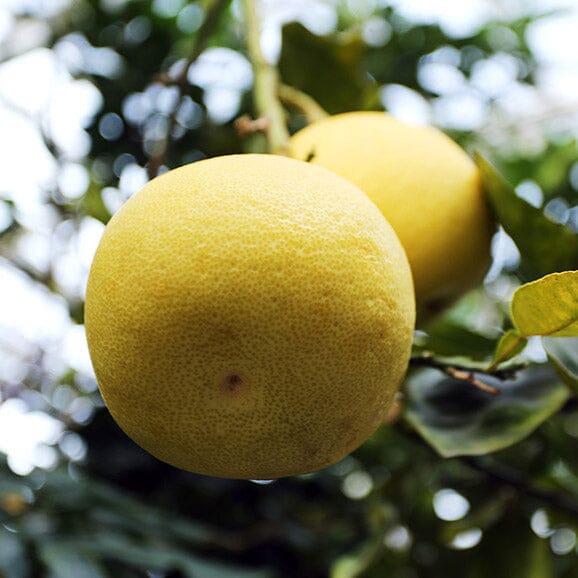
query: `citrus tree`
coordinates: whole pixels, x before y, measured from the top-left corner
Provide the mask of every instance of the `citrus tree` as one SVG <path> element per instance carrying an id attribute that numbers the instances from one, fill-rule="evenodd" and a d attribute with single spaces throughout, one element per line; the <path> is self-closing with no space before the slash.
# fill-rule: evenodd
<path id="1" fill-rule="evenodd" d="M 578 461 L 575 448 L 578 431 L 578 190 L 575 109 L 551 94 L 534 39 L 538 25 L 554 17 L 532 5 L 482 11 L 474 21 L 419 13 L 405 2 L 253 2 L 161 0 L 82 0 L 52 3 L 16 2 L 2 9 L 6 25 L 0 48 L 0 114 L 11 131 L 4 136 L 5 175 L 0 181 L 1 397 L 0 574 L 6 578 L 215 577 L 561 577 L 577 577 Z M 255 410 L 244 422 L 221 410 L 222 395 L 209 399 L 212 412 L 187 413 L 169 398 L 177 375 L 184 381 L 211 364 L 209 352 L 232 339 L 222 320 L 236 317 L 244 283 L 257 288 L 240 318 L 248 324 L 249 360 L 263 353 L 251 371 L 278 355 L 289 389 L 305 373 L 328 386 L 317 398 L 313 421 L 298 420 L 307 395 Z M 210 329 L 211 341 L 178 341 L 188 330 L 179 311 L 181 295 L 197 303 L 206 296 L 195 284 L 203 268 L 190 266 L 179 242 L 183 222 L 204 228 L 217 274 L 210 313 L 195 322 Z M 386 341 L 364 322 L 363 304 L 379 309 L 385 284 L 389 294 L 401 295 L 385 325 L 395 328 Z M 122 428 L 156 455 L 191 472 L 161 462 L 133 442 L 113 421 L 97 388 L 84 337 L 86 281 L 100 239 L 89 288 L 86 320 L 93 361 L 105 399 Z M 238 405 L 251 384 L 243 372 L 228 372 L 218 382 L 219 392 Z M 195 203 L 157 200 L 167 182 L 178 189 L 184 180 L 201 183 Z M 122 323 L 142 292 L 153 295 L 157 314 Z M 331 386 L 357 382 L 373 384 L 362 400 L 345 389 L 334 406 Z M 113 270 L 119 246 L 133 261 L 127 276 Z M 152 374 L 162 390 L 145 400 L 138 385 Z M 290 280 L 282 286 L 264 255 L 274 256 Z M 314 269 L 296 268 L 307 249 L 320 256 Z M 223 267 L 246 246 L 240 273 Z M 271 181 L 287 194 L 254 198 L 254 189 L 269 191 Z M 44 432 L 34 444 L 15 443 L 29 430 Z M 287 286 L 298 296 L 299 311 L 285 305 Z M 285 222 L 266 220 L 282 202 Z M 296 434 L 301 448 L 309 441 L 312 455 L 295 454 Z M 384 367 L 391 369 L 391 384 L 378 383 Z M 188 444 L 175 452 L 175 430 Z M 426 191 L 419 204 L 411 204 L 414 191 Z M 260 447 L 247 432 L 260 428 Z M 181 365 L 189 348 L 197 361 Z M 324 442 L 323 460 L 312 454 Z M 314 315 L 323 305 L 325 325 Z M 133 398 L 118 394 L 124 383 Z M 255 337 L 267 333 L 267 348 Z"/>

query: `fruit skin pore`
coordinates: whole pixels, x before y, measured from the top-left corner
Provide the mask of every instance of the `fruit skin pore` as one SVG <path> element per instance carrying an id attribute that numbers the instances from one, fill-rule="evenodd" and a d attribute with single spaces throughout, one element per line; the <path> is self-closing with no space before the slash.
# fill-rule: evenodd
<path id="1" fill-rule="evenodd" d="M 490 246 L 495 227 L 483 191 L 480 173 L 472 160 L 454 141 L 435 128 L 406 125 L 386 113 L 365 111 L 340 114 L 314 123 L 292 136 L 289 148 L 290 156 L 330 169 L 354 183 L 372 199 L 393 227 L 405 248 L 413 274 L 419 319 L 425 320 L 480 283 L 491 263 Z"/>
<path id="2" fill-rule="evenodd" d="M 274 155 L 232 155 L 193 163 L 157 177 L 129 200 L 109 222 L 94 259 L 87 288 L 85 319 L 90 352 L 102 395 L 113 417 L 129 436 L 158 458 L 183 469 L 219 477 L 268 479 L 314 471 L 337 461 L 361 444 L 381 423 L 407 368 L 416 316 L 410 268 L 399 241 L 380 212 L 355 185 L 320 167 Z"/>

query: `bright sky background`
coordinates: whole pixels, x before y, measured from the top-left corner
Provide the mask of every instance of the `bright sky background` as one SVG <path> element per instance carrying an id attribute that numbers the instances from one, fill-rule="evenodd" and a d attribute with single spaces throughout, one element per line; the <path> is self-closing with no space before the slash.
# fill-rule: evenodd
<path id="1" fill-rule="evenodd" d="M 67 296 L 82 297 L 90 264 L 104 225 L 86 216 L 76 231 L 70 223 L 61 223 L 51 208 L 42 202 L 44 191 L 57 181 L 63 194 L 72 199 L 82 196 L 88 184 L 88 174 L 82 162 L 91 145 L 85 129 L 102 106 L 102 96 L 88 80 L 76 80 L 74 76 L 80 65 L 96 74 L 113 76 L 121 70 L 122 61 L 111 49 L 90 47 L 79 35 L 71 35 L 51 51 L 42 47 L 48 32 L 42 18 L 55 14 L 70 4 L 71 0 L 1 0 L 0 11 L 0 107 L 0 160 L 0 194 L 13 201 L 20 218 L 29 230 L 18 249 L 18 258 L 41 274 L 53 263 L 55 280 Z M 487 120 L 474 91 L 481 90 L 501 99 L 513 122 L 523 125 L 527 119 L 559 109 L 573 109 L 574 131 L 578 132 L 578 4 L 573 0 L 511 0 L 390 0 L 408 19 L 423 22 L 438 22 L 448 34 L 458 37 L 475 31 L 488 18 L 533 7 L 536 12 L 566 6 L 570 13 L 545 19 L 531 27 L 529 39 L 542 66 L 538 93 L 520 89 L 514 83 L 511 59 L 505 54 L 477 69 L 472 88 L 453 64 L 451 50 L 423 69 L 421 81 L 439 95 L 449 94 L 432 109 L 419 95 L 397 85 L 383 91 L 384 102 L 392 113 L 411 122 L 435 122 L 445 128 L 483 129 Z M 93 388 L 94 384 L 83 328 L 71 322 L 64 299 L 34 285 L 6 259 L 0 256 L 0 383 L 18 383 L 29 364 L 33 364 L 37 346 L 45 350 L 52 373 L 57 376 L 68 367 L 75 368 Z M 81 442 L 65 434 L 61 423 L 31 408 L 30 402 L 9 399 L 0 406 L 0 450 L 8 454 L 12 469 L 24 475 L 34 467 L 49 467 L 55 464 L 54 444 L 59 443 L 71 456 L 82 457 Z M 236 114 L 241 93 L 252 84 L 252 71 L 246 59 L 228 49 L 213 49 L 200 58 L 190 72 L 190 78 L 206 88 L 210 113 L 216 120 L 227 120 Z M 329 33 L 336 24 L 331 0 L 266 0 L 267 18 L 263 33 L 263 46 L 271 59 L 278 52 L 280 24 L 298 18 L 318 33 Z M 120 185 L 105 191 L 105 203 L 115 210 L 147 181 L 144 169 L 129 161 L 120 171 Z M 48 151 L 38 127 L 38 121 L 64 153 L 60 167 Z M 372 22 L 364 32 L 372 42 L 386 41 L 388 33 L 386 23 Z M 13 14 L 26 7 L 40 19 L 19 24 L 18 34 L 9 34 L 17 24 Z M 178 12 L 185 3 L 180 0 L 153 0 L 157 10 Z M 350 8 L 362 16 L 369 5 L 389 2 L 349 0 Z M 80 422 L 89 418 L 92 409 L 85 404 L 74 409 Z M 0 202 L 0 230 L 9 223 L 6 205 Z M 450 493 L 439 500 L 452 500 L 454 508 L 466 508 Z M 134 101 L 133 114 L 150 104 Z M 111 117 L 109 131 L 118 120 Z M 109 3 L 120 3 L 124 0 L 105 0 Z"/>

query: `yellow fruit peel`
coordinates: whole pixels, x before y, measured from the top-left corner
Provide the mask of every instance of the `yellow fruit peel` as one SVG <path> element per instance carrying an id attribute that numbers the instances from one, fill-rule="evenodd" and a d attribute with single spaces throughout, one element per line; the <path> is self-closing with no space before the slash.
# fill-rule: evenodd
<path id="1" fill-rule="evenodd" d="M 366 193 L 382 212 L 395 230 L 405 249 L 413 272 L 418 310 L 424 319 L 446 307 L 468 290 L 480 283 L 491 262 L 490 247 L 494 226 L 482 185 L 480 173 L 472 159 L 453 141 L 438 129 L 408 125 L 383 112 L 352 112 L 333 116 L 310 125 L 294 135 L 290 142 L 290 156 L 330 169 L 351 181 Z"/>
<path id="2" fill-rule="evenodd" d="M 369 437 L 383 420 L 408 365 L 415 317 L 412 279 L 406 256 L 394 232 L 375 206 L 354 185 L 321 167 L 274 155 L 232 155 L 193 163 L 157 177 L 129 200 L 108 224 L 92 265 L 87 289 L 86 326 L 90 351 L 102 395 L 114 418 L 129 436 L 158 458 L 183 469 L 220 477 L 268 479 L 313 471 L 338 461 Z"/>

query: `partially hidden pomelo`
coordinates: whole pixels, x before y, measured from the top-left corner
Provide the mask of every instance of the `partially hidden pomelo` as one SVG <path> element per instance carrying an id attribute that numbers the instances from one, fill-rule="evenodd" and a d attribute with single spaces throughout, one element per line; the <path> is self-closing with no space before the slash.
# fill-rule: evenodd
<path id="1" fill-rule="evenodd" d="M 453 140 L 435 128 L 408 125 L 383 112 L 352 112 L 329 117 L 305 128 L 293 136 L 290 143 L 290 156 L 329 169 L 353 182 L 373 200 L 393 227 L 406 251 L 413 274 L 419 319 L 428 319 L 481 282 L 491 262 L 490 245 L 494 227 L 482 186 L 481 176 L 474 162 Z"/>
<path id="2" fill-rule="evenodd" d="M 362 443 L 382 421 L 408 365 L 415 317 L 415 306 L 410 268 L 400 242 L 381 213 L 356 186 L 325 169 L 292 159 L 270 155 L 232 155 L 193 163 L 155 178 L 127 202 L 108 224 L 91 267 L 86 300 L 86 328 L 90 352 L 102 395 L 114 419 L 129 436 L 156 457 L 185 470 L 221 477 L 268 479 L 313 471 L 338 461 Z"/>

